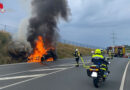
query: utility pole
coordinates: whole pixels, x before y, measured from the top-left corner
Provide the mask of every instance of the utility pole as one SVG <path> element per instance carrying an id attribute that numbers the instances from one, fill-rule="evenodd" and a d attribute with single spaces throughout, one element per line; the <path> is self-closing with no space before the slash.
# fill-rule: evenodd
<path id="1" fill-rule="evenodd" d="M 112 38 L 113 46 L 115 46 L 116 36 L 115 37 L 115 32 L 112 33 Z"/>

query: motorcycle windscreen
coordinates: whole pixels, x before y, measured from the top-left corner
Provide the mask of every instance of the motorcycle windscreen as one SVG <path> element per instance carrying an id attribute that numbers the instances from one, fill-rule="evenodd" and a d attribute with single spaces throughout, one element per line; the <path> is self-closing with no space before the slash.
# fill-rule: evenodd
<path id="1" fill-rule="evenodd" d="M 98 76 L 97 72 L 92 72 L 91 77 L 97 77 Z"/>

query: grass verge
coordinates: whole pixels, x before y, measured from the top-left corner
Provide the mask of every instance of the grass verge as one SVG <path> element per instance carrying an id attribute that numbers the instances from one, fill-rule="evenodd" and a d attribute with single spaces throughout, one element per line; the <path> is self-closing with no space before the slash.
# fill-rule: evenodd
<path id="1" fill-rule="evenodd" d="M 78 49 L 83 56 L 87 56 L 91 55 L 91 53 L 92 49 L 88 48 L 80 47 L 72 45 L 59 43 L 58 42 L 57 49 L 58 58 L 62 58 L 60 59 L 65 58 L 69 58 L 74 57 L 73 54 L 74 53 L 76 48 Z"/>

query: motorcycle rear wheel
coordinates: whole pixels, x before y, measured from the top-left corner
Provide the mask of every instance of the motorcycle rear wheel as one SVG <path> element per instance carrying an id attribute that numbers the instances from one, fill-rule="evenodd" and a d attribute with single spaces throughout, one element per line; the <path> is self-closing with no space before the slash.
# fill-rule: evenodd
<path id="1" fill-rule="evenodd" d="M 101 85 L 101 80 L 100 82 L 99 78 L 93 78 L 93 83 L 96 88 L 99 88 Z"/>

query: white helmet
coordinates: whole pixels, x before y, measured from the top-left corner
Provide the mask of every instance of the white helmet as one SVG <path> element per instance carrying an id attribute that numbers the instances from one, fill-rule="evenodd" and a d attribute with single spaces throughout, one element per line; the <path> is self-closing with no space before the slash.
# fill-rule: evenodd
<path id="1" fill-rule="evenodd" d="M 74 50 L 77 51 L 78 51 L 78 49 Z"/>
<path id="2" fill-rule="evenodd" d="M 96 52 L 92 51 L 90 52 L 93 54 Z"/>

